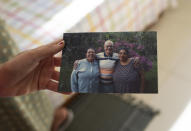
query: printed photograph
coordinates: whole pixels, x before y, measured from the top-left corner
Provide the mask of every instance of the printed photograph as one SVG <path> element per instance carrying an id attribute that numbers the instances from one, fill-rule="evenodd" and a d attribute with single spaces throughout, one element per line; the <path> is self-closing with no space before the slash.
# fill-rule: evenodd
<path id="1" fill-rule="evenodd" d="M 58 90 L 60 92 L 92 93 L 158 93 L 157 53 L 157 32 L 98 32 L 92 33 L 64 33 L 63 38 L 66 45 L 62 52 L 62 63 L 60 71 L 60 80 Z"/>

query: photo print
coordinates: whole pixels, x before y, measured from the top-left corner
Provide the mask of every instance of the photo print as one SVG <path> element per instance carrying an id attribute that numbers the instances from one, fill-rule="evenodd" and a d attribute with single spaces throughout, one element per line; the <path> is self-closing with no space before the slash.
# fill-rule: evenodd
<path id="1" fill-rule="evenodd" d="M 91 32 L 89 33 L 64 33 L 63 38 L 66 45 L 62 53 L 62 62 L 60 72 L 60 80 L 58 90 L 60 92 L 92 93 L 158 93 L 157 53 L 157 32 L 94 32 L 96 33 Z"/>

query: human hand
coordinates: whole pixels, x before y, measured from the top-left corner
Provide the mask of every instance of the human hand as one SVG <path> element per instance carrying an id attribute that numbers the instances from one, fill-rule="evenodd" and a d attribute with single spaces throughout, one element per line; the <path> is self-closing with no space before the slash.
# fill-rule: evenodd
<path id="1" fill-rule="evenodd" d="M 66 109 L 67 108 L 60 106 L 62 107 L 57 107 L 59 108 L 55 109 L 55 111 L 52 124 L 51 127 L 51 131 L 64 131 L 71 123 L 74 117 L 74 113 L 70 110 Z"/>
<path id="2" fill-rule="evenodd" d="M 52 124 L 51 127 L 51 131 L 58 131 L 59 127 L 63 122 L 67 120 L 68 114 L 68 110 L 67 109 L 63 107 L 58 107 L 60 108 L 55 109 L 55 111 Z"/>
<path id="3" fill-rule="evenodd" d="M 59 57 L 54 57 L 54 55 L 61 51 L 64 47 L 64 41 L 60 40 L 56 40 L 56 41 L 38 48 L 22 52 L 15 57 L 9 61 L 1 65 L 0 66 L 0 96 L 14 96 L 27 94 L 32 92 L 44 89 L 48 89 L 50 90 L 57 91 L 59 78 L 60 73 L 57 71 L 55 71 L 55 67 L 59 67 L 61 64 L 61 58 Z"/>
<path id="4" fill-rule="evenodd" d="M 135 57 L 134 60 L 134 67 L 138 67 L 140 63 L 140 61 L 139 57 Z"/>
<path id="5" fill-rule="evenodd" d="M 73 65 L 73 70 L 77 70 L 76 69 L 78 66 L 79 60 L 75 60 L 75 61 Z"/>

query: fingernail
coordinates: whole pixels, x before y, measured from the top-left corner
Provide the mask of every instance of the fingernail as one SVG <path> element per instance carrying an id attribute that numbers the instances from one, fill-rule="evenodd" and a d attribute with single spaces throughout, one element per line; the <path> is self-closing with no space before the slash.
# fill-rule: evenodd
<path id="1" fill-rule="evenodd" d="M 64 41 L 61 41 L 61 42 L 57 44 L 60 45 L 64 44 Z"/>

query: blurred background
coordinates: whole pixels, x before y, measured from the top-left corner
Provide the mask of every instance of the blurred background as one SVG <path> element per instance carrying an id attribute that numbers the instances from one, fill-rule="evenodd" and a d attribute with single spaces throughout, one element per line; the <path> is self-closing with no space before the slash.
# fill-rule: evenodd
<path id="1" fill-rule="evenodd" d="M 14 55 L 21 51 L 37 47 L 47 43 L 57 38 L 62 36 L 64 32 L 86 32 L 119 31 L 157 31 L 157 35 L 158 39 L 157 43 L 158 47 L 158 82 L 159 94 L 132 94 L 132 96 L 139 100 L 143 101 L 151 107 L 160 111 L 160 114 L 153 118 L 153 119 L 144 130 L 149 131 L 191 131 L 191 126 L 189 123 L 191 120 L 191 78 L 190 71 L 191 63 L 190 59 L 191 53 L 190 51 L 191 47 L 191 24 L 190 9 L 191 1 L 187 0 L 95 0 L 53 0 L 49 1 L 45 0 L 0 0 L 1 36 L 5 37 L 8 36 L 6 40 L 1 39 L 0 50 L 1 60 L 6 61 Z M 70 96 L 64 96 L 60 94 L 48 91 L 44 92 L 50 98 L 47 98 L 54 107 L 56 107 Z M 18 102 L 20 98 L 16 98 L 17 103 Z M 28 102 L 28 97 L 24 99 Z"/>

